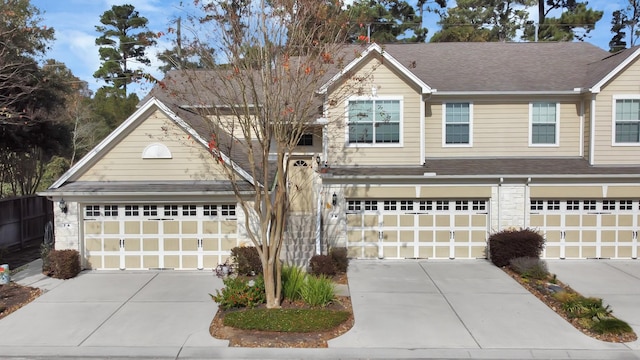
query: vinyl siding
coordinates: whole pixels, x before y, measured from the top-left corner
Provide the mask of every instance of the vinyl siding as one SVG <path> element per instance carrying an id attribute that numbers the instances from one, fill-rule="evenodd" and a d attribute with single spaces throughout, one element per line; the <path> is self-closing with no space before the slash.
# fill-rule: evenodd
<path id="1" fill-rule="evenodd" d="M 583 119 L 583 157 L 588 160 L 590 160 L 590 145 L 591 141 L 590 137 L 591 117 L 591 101 L 590 96 L 585 96 L 582 101 L 583 101 L 584 114 Z"/>
<path id="2" fill-rule="evenodd" d="M 363 66 L 355 70 L 352 79 L 360 77 L 367 77 L 367 79 L 359 82 L 362 96 L 370 96 L 372 87 L 377 87 L 377 95 L 374 99 L 384 100 L 386 97 L 401 98 L 402 107 L 401 132 L 401 144 L 367 145 L 359 146 L 347 145 L 346 107 L 349 96 L 358 96 L 357 88 L 346 89 L 353 86 L 353 81 L 340 84 L 337 90 L 332 92 L 328 97 L 335 100 L 335 105 L 330 107 L 328 111 L 329 124 L 328 159 L 329 165 L 421 165 L 420 146 L 420 112 L 421 96 L 418 89 L 414 88 L 397 73 L 385 64 L 381 64 L 377 59 L 372 57 L 371 61 L 364 62 Z M 335 94 L 346 94 L 337 98 Z M 367 76 L 374 67 L 372 75 Z"/>
<path id="3" fill-rule="evenodd" d="M 599 165 L 635 165 L 640 164 L 640 146 L 613 146 L 614 135 L 613 132 L 613 95 L 631 95 L 640 96 L 640 87 L 637 80 L 640 79 L 640 63 L 636 60 L 635 62 L 604 86 L 596 98 L 595 148 L 595 159 L 594 164 Z"/>
<path id="4" fill-rule="evenodd" d="M 580 101 L 576 99 L 563 99 L 533 98 L 524 100 L 514 99 L 503 99 L 497 100 L 482 98 L 455 98 L 443 100 L 432 100 L 427 103 L 425 134 L 426 144 L 424 157 L 524 157 L 553 156 L 557 157 L 580 156 Z M 530 135 L 529 104 L 533 101 L 555 101 L 560 102 L 559 146 L 530 146 Z M 473 103 L 472 122 L 472 146 L 443 146 L 443 102 L 469 102 Z"/>
<path id="5" fill-rule="evenodd" d="M 78 181 L 145 181 L 184 180 L 207 180 L 226 179 L 219 164 L 211 157 L 203 146 L 195 141 L 185 132 L 159 111 L 155 111 L 149 117 L 145 119 L 112 148 L 107 151 L 95 164 L 79 177 Z M 159 143 L 164 145 L 171 151 L 172 159 L 142 159 L 142 152 L 149 144 Z"/>

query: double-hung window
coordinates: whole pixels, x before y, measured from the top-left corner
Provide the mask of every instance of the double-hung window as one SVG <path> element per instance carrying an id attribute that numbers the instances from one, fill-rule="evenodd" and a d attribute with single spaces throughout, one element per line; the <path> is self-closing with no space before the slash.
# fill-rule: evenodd
<path id="1" fill-rule="evenodd" d="M 640 144 L 640 98 L 626 98 L 622 99 L 615 99 L 614 119 L 615 125 L 615 143 L 620 144 Z"/>
<path id="2" fill-rule="evenodd" d="M 558 108 L 558 104 L 553 102 L 535 102 L 530 104 L 531 128 L 531 132 L 530 145 L 558 145 L 558 119 L 559 113 Z"/>
<path id="3" fill-rule="evenodd" d="M 471 145 L 471 133 L 472 111 L 472 104 L 468 103 L 446 103 L 444 106 L 444 141 L 445 145 Z"/>
<path id="4" fill-rule="evenodd" d="M 373 99 L 371 100 L 350 100 L 348 103 L 348 144 L 400 144 L 401 112 L 401 100 Z"/>

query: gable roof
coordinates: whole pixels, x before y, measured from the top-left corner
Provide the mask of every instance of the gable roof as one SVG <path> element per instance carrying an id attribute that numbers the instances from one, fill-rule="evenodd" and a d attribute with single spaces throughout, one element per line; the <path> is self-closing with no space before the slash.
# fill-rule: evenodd
<path id="1" fill-rule="evenodd" d="M 640 46 L 613 54 L 591 44 L 583 42 L 540 42 L 536 43 L 510 42 L 491 42 L 489 43 L 435 43 L 371 45 L 341 71 L 320 87 L 319 93 L 323 92 L 333 83 L 360 63 L 368 60 L 366 55 L 377 52 L 381 57 L 423 89 L 423 93 L 443 94 L 490 93 L 574 93 L 585 92 L 590 90 L 599 91 L 599 87 L 621 71 L 640 54 Z"/>
<path id="2" fill-rule="evenodd" d="M 144 102 L 134 113 L 95 147 L 77 163 L 66 172 L 55 182 L 50 186 L 49 190 L 59 189 L 63 186 L 75 175 L 81 174 L 94 164 L 104 153 L 112 148 L 127 132 L 130 127 L 135 126 L 146 118 L 152 111 L 159 110 L 180 127 L 205 148 L 208 149 L 208 145 L 209 127 L 205 120 L 200 117 L 186 111 L 176 108 L 177 112 L 172 110 L 165 104 L 155 97 L 151 97 Z M 233 160 L 229 157 L 228 152 L 221 151 L 220 156 L 225 164 L 230 164 L 240 177 L 249 183 L 253 183 L 256 180 L 238 163 L 237 159 L 244 159 L 241 152 L 238 150 L 229 149 L 232 154 Z"/>

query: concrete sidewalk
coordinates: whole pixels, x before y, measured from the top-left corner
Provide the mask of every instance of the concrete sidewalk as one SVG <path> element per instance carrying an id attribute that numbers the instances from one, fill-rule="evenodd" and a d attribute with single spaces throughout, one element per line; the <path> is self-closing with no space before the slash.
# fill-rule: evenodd
<path id="1" fill-rule="evenodd" d="M 30 304 L 0 321 L 0 358 L 119 358 L 136 357 L 178 359 L 214 358 L 239 359 L 422 358 L 610 359 L 640 359 L 640 351 L 633 345 L 604 343 L 588 337 L 576 330 L 500 270 L 483 260 L 455 261 L 412 260 L 386 261 L 350 261 L 349 284 L 355 316 L 355 326 L 347 333 L 329 342 L 329 349 L 266 349 L 228 348 L 228 342 L 211 338 L 208 329 L 217 308 L 208 295 L 223 284 L 210 271 L 169 272 L 147 271 L 100 272 L 96 271 L 83 272 L 78 278 L 64 281 L 39 278 L 37 273 L 13 277 L 19 282 L 46 285 L 48 291 Z M 628 273 L 640 272 L 640 262 L 630 262 Z M 631 277 L 629 286 L 640 289 L 640 279 Z"/>

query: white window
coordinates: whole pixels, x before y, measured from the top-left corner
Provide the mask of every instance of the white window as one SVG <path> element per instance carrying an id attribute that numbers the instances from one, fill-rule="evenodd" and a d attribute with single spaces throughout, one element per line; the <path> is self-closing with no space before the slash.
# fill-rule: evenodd
<path id="1" fill-rule="evenodd" d="M 196 205 L 182 205 L 182 215 L 185 216 L 196 216 Z"/>
<path id="2" fill-rule="evenodd" d="M 125 216 L 139 216 L 139 206 L 137 205 L 125 205 Z"/>
<path id="3" fill-rule="evenodd" d="M 146 216 L 156 216 L 158 215 L 157 210 L 157 205 L 144 205 L 143 208 L 143 215 Z"/>
<path id="4" fill-rule="evenodd" d="M 444 110 L 443 113 L 444 129 L 443 127 L 444 137 L 443 135 L 445 145 L 461 145 L 466 146 L 472 144 L 472 112 L 473 108 L 471 103 L 464 103 L 445 103 L 443 106 Z"/>
<path id="5" fill-rule="evenodd" d="M 203 212 L 205 216 L 217 216 L 217 205 L 204 205 L 203 208 Z"/>
<path id="6" fill-rule="evenodd" d="M 167 216 L 177 216 L 178 214 L 178 206 L 176 205 L 164 205 L 164 215 Z"/>
<path id="7" fill-rule="evenodd" d="M 118 206 L 116 205 L 104 205 L 104 215 L 106 216 L 117 217 L 118 215 Z"/>
<path id="8" fill-rule="evenodd" d="M 640 144 L 640 98 L 624 98 L 622 99 L 615 99 L 614 110 L 614 131 L 615 135 L 614 142 L 616 144 Z"/>
<path id="9" fill-rule="evenodd" d="M 236 207 L 237 206 L 229 204 L 231 205 L 221 205 L 221 215 L 224 216 L 235 216 L 236 214 Z"/>
<path id="10" fill-rule="evenodd" d="M 88 217 L 97 217 L 101 216 L 100 210 L 100 206 L 98 205 L 87 205 L 85 208 L 85 216 Z"/>
<path id="11" fill-rule="evenodd" d="M 352 100 L 348 101 L 348 121 L 347 125 L 348 129 L 348 144 L 397 144 L 401 143 L 401 137 L 402 107 L 401 100 L 378 99 L 368 100 Z"/>
<path id="12" fill-rule="evenodd" d="M 558 129 L 559 119 L 559 104 L 552 102 L 536 102 L 530 104 L 530 122 L 531 126 L 530 145 L 558 145 L 559 141 L 559 133 Z"/>

